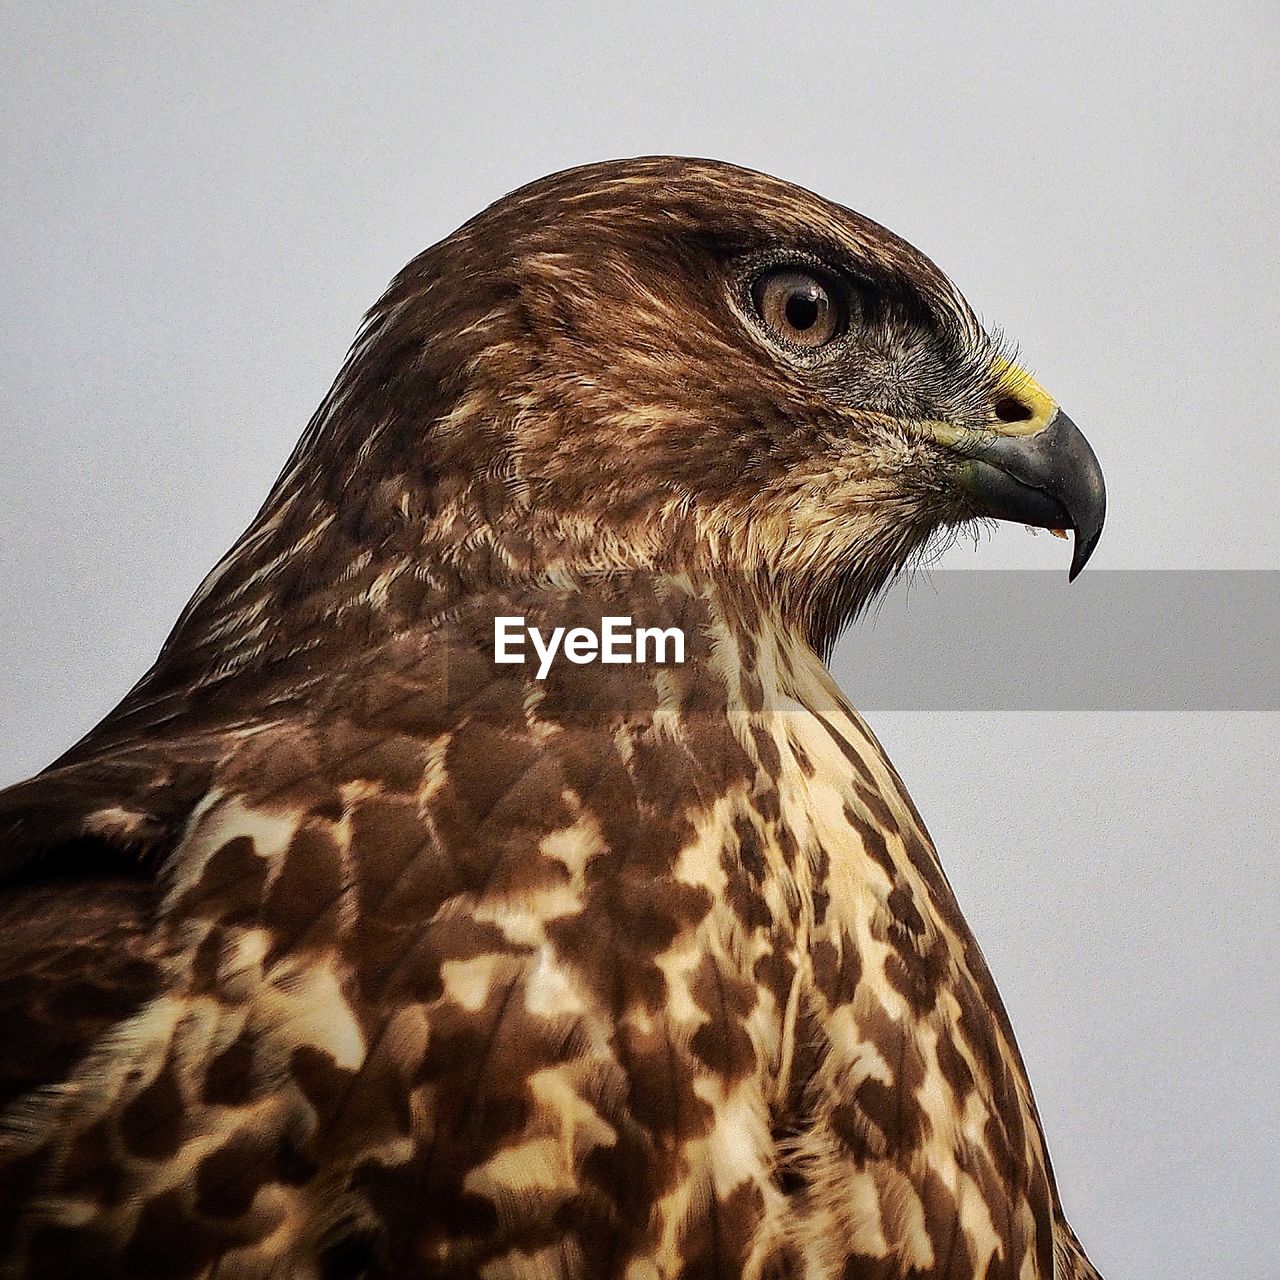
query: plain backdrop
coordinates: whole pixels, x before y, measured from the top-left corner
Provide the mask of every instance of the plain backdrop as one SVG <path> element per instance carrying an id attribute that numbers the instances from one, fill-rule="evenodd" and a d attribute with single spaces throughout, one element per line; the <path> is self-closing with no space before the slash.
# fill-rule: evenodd
<path id="1" fill-rule="evenodd" d="M 908 237 L 950 272 L 985 318 L 1017 337 L 1027 362 L 1090 436 L 1107 473 L 1112 513 L 1094 564 L 1106 568 L 1280 568 L 1276 168 L 1278 9 L 1231 0 L 1141 7 L 1100 4 L 284 4 L 3 6 L 0 77 L 4 191 L 0 192 L 0 784 L 41 767 L 107 711 L 149 663 L 184 601 L 253 514 L 339 364 L 363 312 L 402 263 L 502 193 L 550 170 L 607 157 L 659 151 L 714 156 L 780 174 L 859 209 Z M 1107 1278 L 1275 1277 L 1280 1147 L 1276 713 L 913 713 L 878 714 L 874 723 L 917 799 L 1006 998 L 1032 1074 L 1069 1215 Z M 946 553 L 943 568 L 1053 566 L 1065 573 L 1066 545 L 1005 527 Z"/>

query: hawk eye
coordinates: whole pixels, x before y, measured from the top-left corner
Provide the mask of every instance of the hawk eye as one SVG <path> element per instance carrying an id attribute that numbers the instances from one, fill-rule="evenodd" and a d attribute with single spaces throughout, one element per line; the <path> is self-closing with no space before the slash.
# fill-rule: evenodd
<path id="1" fill-rule="evenodd" d="M 818 276 L 803 269 L 788 267 L 765 272 L 754 281 L 751 292 L 753 303 L 760 318 L 773 334 L 789 345 L 812 349 L 819 348 L 832 340 L 840 329 L 841 311 L 831 286 Z"/>

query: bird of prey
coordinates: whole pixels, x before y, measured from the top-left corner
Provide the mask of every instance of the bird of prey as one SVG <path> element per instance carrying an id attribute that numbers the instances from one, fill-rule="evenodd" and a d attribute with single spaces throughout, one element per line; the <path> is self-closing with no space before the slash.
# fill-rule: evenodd
<path id="1" fill-rule="evenodd" d="M 991 516 L 1075 532 L 1075 574 L 1100 536 L 1105 494 L 1095 455 L 1053 399 L 985 333 L 956 289 L 925 256 L 868 219 L 774 178 L 709 161 L 650 158 L 572 169 L 516 191 L 410 262 L 372 309 L 338 377 L 250 528 L 202 583 L 149 671 L 110 715 L 43 773 L 0 794 L 0 1276 L 237 1280 L 425 1279 L 1078 1280 L 1096 1275 L 1063 1217 L 1031 1091 L 1007 1016 L 922 823 L 895 770 L 823 665 L 839 631 L 940 532 Z M 629 625 L 635 646 L 591 643 Z M 535 631 L 553 660 L 529 661 Z"/>

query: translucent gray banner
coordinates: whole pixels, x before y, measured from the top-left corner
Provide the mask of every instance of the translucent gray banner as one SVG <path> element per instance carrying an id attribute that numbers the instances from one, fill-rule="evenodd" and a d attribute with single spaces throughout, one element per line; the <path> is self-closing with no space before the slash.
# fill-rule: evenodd
<path id="1" fill-rule="evenodd" d="M 932 571 L 897 583 L 873 611 L 850 628 L 838 644 L 831 663 L 833 674 L 860 710 L 1021 710 L 1260 711 L 1280 709 L 1280 571 L 1110 571 L 1088 570 L 1070 585 L 1064 573 L 1041 571 Z"/>

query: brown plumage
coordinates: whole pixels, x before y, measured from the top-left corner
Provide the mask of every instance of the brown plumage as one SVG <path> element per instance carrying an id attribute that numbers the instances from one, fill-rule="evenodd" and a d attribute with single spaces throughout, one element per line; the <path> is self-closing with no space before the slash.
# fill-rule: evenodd
<path id="1" fill-rule="evenodd" d="M 954 288 L 927 259 L 873 222 L 774 179 L 709 162 L 651 158 L 571 170 L 516 192 L 413 261 L 387 290 L 257 519 L 197 592 L 151 670 L 108 718 L 43 774 L 0 795 L 0 1274 L 45 1277 L 509 1277 L 1081 1278 L 1095 1275 L 1062 1217 L 1028 1083 L 1001 1002 L 902 782 L 821 664 L 839 629 L 940 530 L 992 513 L 1077 528 L 1077 569 L 1098 535 L 1103 495 L 1091 453 L 1043 391 L 995 350 Z M 493 619 L 520 615 L 546 632 L 622 615 L 687 636 L 683 663 L 497 665 Z"/>

